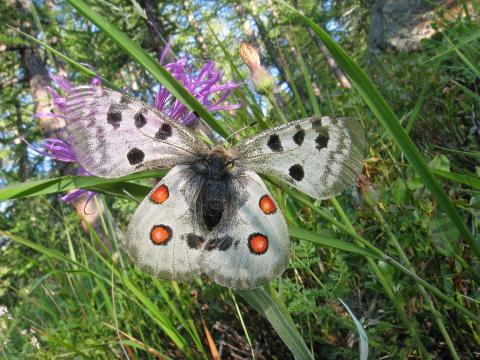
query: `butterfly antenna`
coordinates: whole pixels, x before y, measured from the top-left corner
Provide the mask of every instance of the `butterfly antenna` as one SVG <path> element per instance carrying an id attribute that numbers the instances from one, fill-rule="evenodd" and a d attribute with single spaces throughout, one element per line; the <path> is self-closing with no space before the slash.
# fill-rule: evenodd
<path id="1" fill-rule="evenodd" d="M 230 139 L 232 137 L 243 131 L 256 125 L 257 124 L 256 120 L 248 125 L 236 131 L 228 136 L 224 141 L 226 141 Z"/>

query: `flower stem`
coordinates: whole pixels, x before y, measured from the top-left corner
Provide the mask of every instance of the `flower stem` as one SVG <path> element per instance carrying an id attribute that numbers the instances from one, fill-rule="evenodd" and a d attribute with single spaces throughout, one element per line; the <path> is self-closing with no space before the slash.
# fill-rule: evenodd
<path id="1" fill-rule="evenodd" d="M 280 107 L 273 94 L 274 93 L 269 93 L 264 96 L 268 99 L 268 100 L 275 110 L 282 123 L 284 123 L 284 124 L 288 122 L 280 108 Z"/>

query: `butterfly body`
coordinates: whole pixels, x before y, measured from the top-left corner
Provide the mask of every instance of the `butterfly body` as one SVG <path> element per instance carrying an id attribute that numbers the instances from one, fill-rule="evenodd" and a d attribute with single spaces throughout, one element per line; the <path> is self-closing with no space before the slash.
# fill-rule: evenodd
<path id="1" fill-rule="evenodd" d="M 227 206 L 232 206 L 232 186 L 232 170 L 234 170 L 234 162 L 232 157 L 222 145 L 218 145 L 194 163 L 192 167 L 199 177 L 200 193 L 196 201 L 197 214 L 201 214 L 197 221 L 202 221 L 204 226 L 210 231 L 219 223 L 224 212 Z"/>
<path id="2" fill-rule="evenodd" d="M 328 198 L 342 191 L 354 182 L 362 165 L 363 131 L 359 121 L 327 117 L 302 119 L 262 132 L 227 149 L 221 144 L 211 148 L 197 138 L 193 132 L 157 110 L 131 97 L 102 87 L 90 85 L 74 88 L 68 95 L 66 103 L 66 120 L 70 143 L 82 166 L 93 174 L 106 177 L 114 177 L 149 169 L 172 168 L 143 201 L 133 215 L 128 228 L 125 244 L 128 253 L 135 263 L 150 273 L 164 278 L 187 280 L 204 273 L 218 284 L 235 288 L 251 288 L 264 284 L 282 273 L 288 263 L 290 250 L 287 225 L 278 205 L 257 172 L 275 176 L 313 197 L 319 199 Z"/>

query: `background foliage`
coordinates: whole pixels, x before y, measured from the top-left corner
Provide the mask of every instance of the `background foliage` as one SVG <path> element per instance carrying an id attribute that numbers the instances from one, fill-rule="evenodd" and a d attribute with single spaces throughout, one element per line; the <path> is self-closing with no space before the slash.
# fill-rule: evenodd
<path id="1" fill-rule="evenodd" d="M 394 8 L 391 1 L 300 1 L 288 3 L 330 34 L 334 44 L 282 2 L 181 1 L 89 1 L 87 8 L 102 16 L 97 24 L 66 2 L 10 0 L 1 3 L 0 64 L 0 125 L 1 199 L 0 230 L 0 306 L 0 352 L 4 357 L 169 358 L 261 358 L 309 357 L 308 349 L 317 358 L 355 358 L 359 356 L 357 327 L 338 299 L 342 298 L 366 330 L 371 358 L 474 358 L 479 356 L 480 267 L 474 247 L 479 241 L 480 200 L 478 103 L 479 99 L 479 4 L 475 1 L 447 2 L 409 2 L 409 6 Z M 126 179 L 116 187 L 96 182 L 94 190 L 111 194 L 94 199 L 95 217 L 84 217 L 84 202 L 73 206 L 58 201 L 58 182 L 32 186 L 31 179 L 49 179 L 74 173 L 71 167 L 41 157 L 26 146 L 21 137 L 38 146 L 46 136 L 60 133 L 60 125 L 32 116 L 50 105 L 43 87 L 50 84 L 48 72 L 63 74 L 77 84 L 88 82 L 93 74 L 80 71 L 78 63 L 90 63 L 103 78 L 151 104 L 161 76 L 145 67 L 145 60 L 129 56 L 127 41 L 104 30 L 102 20 L 107 22 L 157 59 L 169 35 L 174 35 L 174 54 L 189 56 L 199 69 L 208 58 L 214 60 L 227 80 L 246 81 L 228 100 L 245 103 L 242 109 L 214 116 L 228 134 L 256 121 L 267 126 L 313 114 L 356 116 L 366 127 L 365 166 L 357 186 L 333 200 L 315 203 L 287 187 L 274 183 L 271 188 L 279 201 L 292 231 L 292 258 L 288 270 L 271 287 L 247 294 L 222 288 L 202 277 L 187 285 L 155 279 L 136 270 L 118 243 L 137 204 L 122 192 L 127 182 L 139 199 L 154 181 Z M 273 97 L 257 95 L 238 53 L 240 42 L 249 42 L 260 50 L 262 61 L 277 81 Z M 426 161 L 448 203 L 459 215 L 460 222 L 441 206 L 441 199 L 407 154 L 417 149 Z M 293 348 L 281 331 L 298 332 L 308 348 Z M 19 33 L 19 29 L 59 52 L 53 53 Z M 414 143 L 399 141 L 405 133 L 394 129 L 397 120 Z M 239 136 L 260 132 L 258 124 Z M 385 100 L 378 99 L 370 80 Z M 78 9 L 82 2 L 69 1 Z M 393 117 L 384 116 L 391 107 Z M 335 49 L 337 43 L 346 53 Z M 355 64 L 366 72 L 365 78 Z"/>

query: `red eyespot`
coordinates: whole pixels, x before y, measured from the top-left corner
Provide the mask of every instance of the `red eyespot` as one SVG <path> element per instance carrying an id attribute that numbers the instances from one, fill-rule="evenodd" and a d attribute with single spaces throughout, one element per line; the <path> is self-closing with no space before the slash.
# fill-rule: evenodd
<path id="1" fill-rule="evenodd" d="M 267 251 L 268 247 L 268 238 L 264 235 L 260 233 L 254 233 L 249 236 L 248 241 L 248 245 L 251 252 L 257 255 L 259 255 L 263 254 Z"/>
<path id="2" fill-rule="evenodd" d="M 276 205 L 270 196 L 265 194 L 261 197 L 259 202 L 259 206 L 263 213 L 268 215 L 271 214 L 275 213 L 277 209 Z"/>
<path id="3" fill-rule="evenodd" d="M 170 239 L 172 235 L 172 231 L 170 227 L 165 225 L 155 225 L 151 230 L 150 234 L 150 238 L 152 242 L 156 245 L 165 245 Z"/>
<path id="4" fill-rule="evenodd" d="M 167 200 L 169 196 L 169 191 L 167 186 L 165 185 L 160 185 L 150 196 L 150 200 L 157 204 L 161 204 Z"/>

